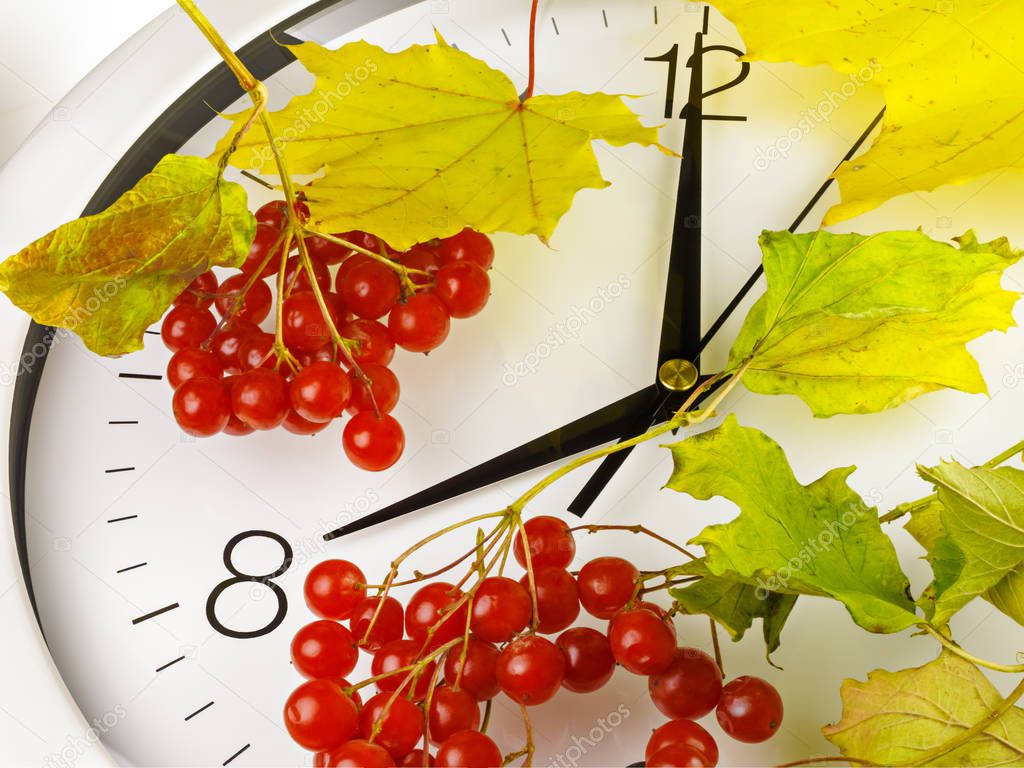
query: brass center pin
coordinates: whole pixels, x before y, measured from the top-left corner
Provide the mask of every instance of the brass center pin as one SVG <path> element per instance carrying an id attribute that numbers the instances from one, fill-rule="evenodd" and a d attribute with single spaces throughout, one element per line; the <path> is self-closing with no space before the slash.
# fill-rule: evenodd
<path id="1" fill-rule="evenodd" d="M 659 383 L 668 390 L 678 392 L 683 392 L 691 389 L 697 384 L 699 377 L 698 369 L 689 361 L 682 359 L 671 359 L 661 365 L 658 373 Z"/>

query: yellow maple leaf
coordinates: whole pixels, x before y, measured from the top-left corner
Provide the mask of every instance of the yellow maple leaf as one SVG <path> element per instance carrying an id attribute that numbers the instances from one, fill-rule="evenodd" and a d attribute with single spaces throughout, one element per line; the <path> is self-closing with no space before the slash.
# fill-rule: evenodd
<path id="1" fill-rule="evenodd" d="M 826 214 L 825 225 L 841 221 L 873 209 L 895 196 L 967 181 L 997 170 L 1024 167 L 1024 107 L 1020 95 L 1024 87 L 1024 4 L 1014 0 L 886 0 L 793 0 L 782 5 L 755 0 L 710 0 L 738 28 L 747 46 L 747 60 L 789 61 L 804 65 L 823 64 L 883 87 L 887 109 L 881 133 L 867 153 L 842 165 L 836 173 L 843 200 Z"/>
<path id="2" fill-rule="evenodd" d="M 484 232 L 500 231 L 549 237 L 581 188 L 606 188 L 592 144 L 596 138 L 618 146 L 634 143 L 658 147 L 658 129 L 645 127 L 619 96 L 575 93 L 536 96 L 521 102 L 514 85 L 506 75 L 439 39 L 437 45 L 415 45 L 394 55 L 366 42 L 354 42 L 333 51 L 310 42 L 288 47 L 317 79 L 311 93 L 293 98 L 284 109 L 272 115 L 273 130 L 293 173 L 323 173 L 307 190 L 313 226 L 326 231 L 372 231 L 399 250 L 432 238 L 452 235 L 467 225 Z M 272 175 L 275 170 L 266 132 L 258 124 L 242 139 L 230 162 L 239 167 Z M 226 151 L 232 133 L 247 120 L 247 112 L 231 116 L 234 124 L 216 151 Z"/>

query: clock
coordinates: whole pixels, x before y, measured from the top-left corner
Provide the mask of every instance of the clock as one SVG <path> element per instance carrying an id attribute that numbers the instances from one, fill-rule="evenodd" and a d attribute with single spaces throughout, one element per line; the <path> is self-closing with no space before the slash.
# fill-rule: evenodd
<path id="1" fill-rule="evenodd" d="M 838 161 L 856 155 L 877 129 L 882 103 L 867 71 L 852 78 L 821 68 L 738 63 L 744 45 L 728 21 L 701 5 L 661 0 L 550 0 L 542 10 L 538 56 L 539 92 L 598 91 L 637 94 L 632 105 L 684 160 L 636 147 L 597 149 L 610 189 L 582 191 L 548 247 L 532 238 L 497 235 L 492 302 L 481 316 L 456 326 L 448 343 L 429 356 L 400 355 L 393 365 L 405 384 L 396 414 L 407 429 L 406 455 L 384 474 L 364 474 L 343 460 L 337 426 L 309 439 L 283 433 L 199 441 L 183 436 L 173 421 L 164 370 L 168 354 L 154 333 L 141 352 L 114 360 L 93 356 L 73 337 L 32 326 L 25 341 L 11 419 L 11 498 L 24 575 L 46 643 L 66 686 L 111 753 L 125 765 L 302 765 L 310 761 L 285 732 L 280 709 L 299 679 L 288 660 L 293 632 L 313 618 L 301 599 L 303 578 L 314 563 L 332 556 L 356 561 L 373 581 L 407 545 L 455 520 L 500 508 L 542 476 L 548 463 L 645 430 L 703 373 L 719 371 L 744 314 L 762 289 L 756 240 L 761 229 L 813 229 L 836 192 L 827 181 Z M 886 415 L 815 420 L 796 398 L 734 393 L 725 406 L 784 445 L 801 481 L 860 460 L 852 485 L 881 509 L 925 493 L 914 465 L 951 455 L 977 465 L 998 445 L 1019 440 L 1021 334 L 1015 330 L 974 342 L 993 395 L 932 394 Z M 242 107 L 237 88 L 183 16 L 172 12 L 158 29 L 76 92 L 105 145 L 121 147 L 114 169 L 91 165 L 89 213 L 105 208 L 166 152 L 208 155 L 226 124 L 213 114 Z M 361 1 L 281 4 L 244 15 L 230 3 L 208 3 L 210 18 L 244 42 L 243 59 L 268 84 L 274 109 L 312 81 L 273 40 L 310 39 L 332 46 L 362 38 L 391 50 L 431 41 L 435 26 L 447 40 L 525 83 L 528 12 L 521 0 Z M 861 637 L 840 607 L 807 598 L 795 609 L 771 668 L 756 637 L 724 649 L 726 674 L 758 674 L 778 685 L 788 710 L 780 735 L 762 746 L 721 741 L 723 764 L 774 764 L 823 752 L 819 726 L 838 717 L 838 684 L 887 658 L 895 668 L 930 659 L 935 647 L 919 637 Z M 726 501 L 703 504 L 661 489 L 671 468 L 667 451 L 647 443 L 613 462 L 571 474 L 533 503 L 532 511 L 603 523 L 642 523 L 679 541 L 735 514 Z M 627 765 L 639 759 L 656 715 L 643 682 L 620 671 L 599 695 L 560 694 L 534 717 L 538 765 Z M 849 229 L 868 231 L 921 226 L 939 240 L 973 228 L 1023 241 L 1000 178 L 906 198 L 851 222 Z M 1021 629 L 980 601 L 957 616 L 957 635 L 980 655 L 999 657 Z M 579 562 L 612 550 L 650 568 L 671 565 L 673 553 L 625 533 L 581 537 Z M 519 712 L 509 702 L 496 703 L 492 728 L 503 746 L 522 742 Z M 929 578 L 916 544 L 897 533 L 904 564 L 917 584 Z M 685 643 L 708 647 L 707 620 L 688 616 L 678 623 Z M 42 136 L 20 156 L 16 170 L 55 147 Z M 119 124 L 120 114 L 154 109 L 146 129 Z M 426 566 L 459 554 L 464 542 L 443 542 Z M 25 173 L 4 173 L 4 188 L 25 183 Z M 247 182 L 254 208 L 270 194 Z"/>

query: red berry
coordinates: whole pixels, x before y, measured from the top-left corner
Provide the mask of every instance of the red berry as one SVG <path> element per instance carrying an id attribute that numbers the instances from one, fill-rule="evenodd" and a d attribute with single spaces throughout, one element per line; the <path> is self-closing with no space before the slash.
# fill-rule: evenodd
<path id="1" fill-rule="evenodd" d="M 346 410 L 352 414 L 364 412 L 374 413 L 374 403 L 382 415 L 391 412 L 397 404 L 400 396 L 400 384 L 396 375 L 389 369 L 382 365 L 372 363 L 368 363 L 362 366 L 363 373 L 370 382 L 370 387 L 353 372 L 350 379 L 352 394 Z"/>
<path id="2" fill-rule="evenodd" d="M 485 735 L 476 731 L 467 730 L 452 735 L 440 745 L 434 764 L 440 768 L 494 768 L 503 764 L 503 757 L 499 749 L 492 739 Z"/>
<path id="3" fill-rule="evenodd" d="M 200 377 L 212 379 L 221 379 L 223 372 L 223 366 L 213 353 L 194 348 L 184 348 L 175 353 L 169 361 L 166 372 L 167 379 L 174 390 L 190 379 Z"/>
<path id="4" fill-rule="evenodd" d="M 375 262 L 374 259 L 364 254 L 353 252 L 351 256 L 347 257 L 341 264 L 335 276 L 335 290 L 340 296 L 341 292 L 341 287 L 348 278 L 351 272 L 362 265 Z"/>
<path id="5" fill-rule="evenodd" d="M 228 394 L 221 379 L 197 377 L 185 382 L 175 391 L 172 404 L 175 419 L 181 429 L 188 434 L 198 437 L 210 437 L 222 431 L 228 423 L 231 411 Z"/>
<path id="6" fill-rule="evenodd" d="M 360 732 L 362 736 L 387 750 L 393 758 L 400 759 L 413 749 L 423 736 L 423 714 L 417 706 L 404 697 L 388 692 L 382 692 L 369 699 L 360 715 Z"/>
<path id="7" fill-rule="evenodd" d="M 538 631 L 544 634 L 551 634 L 560 632 L 573 624 L 580 612 L 580 601 L 576 580 L 565 569 L 552 566 L 544 566 L 534 569 L 535 586 L 537 595 L 538 619 Z M 520 583 L 529 590 L 528 574 L 520 578 Z"/>
<path id="8" fill-rule="evenodd" d="M 315 362 L 298 373 L 289 385 L 290 399 L 292 406 L 299 415 L 312 422 L 324 423 L 341 416 L 351 397 L 351 382 L 347 374 L 337 365 L 327 362 Z"/>
<path id="9" fill-rule="evenodd" d="M 289 696 L 284 709 L 284 718 L 287 729 L 294 741 L 304 748 L 313 751 L 330 751 L 354 736 L 358 726 L 358 714 L 355 703 L 345 694 L 337 683 L 327 680 L 313 680 L 302 684 Z"/>
<path id="10" fill-rule="evenodd" d="M 286 267 L 285 280 L 285 286 L 286 296 L 294 292 L 312 291 L 312 284 L 299 256 L 293 256 L 288 259 Z M 320 262 L 311 259 L 313 266 L 313 272 L 315 280 L 322 293 L 327 294 L 331 289 L 331 276 L 326 265 Z"/>
<path id="11" fill-rule="evenodd" d="M 282 423 L 282 427 L 289 433 L 302 436 L 309 436 L 317 434 L 326 429 L 330 424 L 322 422 L 312 422 L 299 415 L 295 410 L 290 408 L 288 413 Z"/>
<path id="12" fill-rule="evenodd" d="M 651 768 L 705 768 L 713 765 L 703 752 L 690 746 L 682 745 L 673 745 L 664 748 L 653 754 L 646 761 L 646 767 Z"/>
<path id="13" fill-rule="evenodd" d="M 597 630 L 586 627 L 575 627 L 565 631 L 556 639 L 556 644 L 562 653 L 565 660 L 565 670 L 562 686 L 571 691 L 579 693 L 590 693 L 603 687 L 611 678 L 615 669 L 615 661 L 607 636 Z"/>
<path id="14" fill-rule="evenodd" d="M 250 276 L 259 270 L 261 279 L 268 277 L 277 273 L 280 267 L 281 249 L 283 242 L 280 228 L 264 224 L 258 224 L 256 230 L 255 237 L 245 261 L 241 268 L 242 273 Z M 274 249 L 276 243 L 278 249 Z"/>
<path id="15" fill-rule="evenodd" d="M 456 690 L 448 686 L 442 686 L 435 689 L 432 695 L 428 720 L 430 741 L 435 744 L 439 744 L 458 732 L 465 730 L 476 730 L 480 727 L 481 717 L 479 703 L 471 694 L 464 690 Z"/>
<path id="16" fill-rule="evenodd" d="M 319 563 L 312 568 L 306 578 L 304 588 L 306 604 L 314 614 L 323 618 L 343 620 L 351 616 L 357 604 L 364 600 L 366 578 L 362 571 L 354 564 L 346 560 L 330 559 Z"/>
<path id="17" fill-rule="evenodd" d="M 532 567 L 554 566 L 560 568 L 567 568 L 575 556 L 576 546 L 573 535 L 568 525 L 560 519 L 552 516 L 537 516 L 525 522 L 524 528 L 529 545 Z M 524 568 L 528 567 L 521 533 L 517 533 L 514 540 L 514 554 L 516 561 Z"/>
<path id="18" fill-rule="evenodd" d="M 407 298 L 404 303 L 394 306 L 388 319 L 388 328 L 397 345 L 411 352 L 428 352 L 440 346 L 448 336 L 450 328 L 450 315 L 441 300 L 432 293 L 421 292 Z"/>
<path id="19" fill-rule="evenodd" d="M 346 323 L 339 331 L 343 338 L 354 341 L 358 343 L 351 353 L 356 363 L 362 366 L 371 363 L 387 366 L 393 359 L 395 351 L 395 344 L 386 326 L 376 321 L 360 318 Z"/>
<path id="20" fill-rule="evenodd" d="M 629 562 L 619 557 L 599 557 L 584 565 L 578 576 L 580 600 L 584 608 L 592 615 L 601 619 L 609 619 L 627 604 L 633 596 L 639 575 L 638 569 Z"/>
<path id="21" fill-rule="evenodd" d="M 325 319 L 316 296 L 310 291 L 294 293 L 285 300 L 282 309 L 282 334 L 285 345 L 291 350 L 297 352 L 313 352 L 319 350 L 331 341 L 331 335 L 328 319 Z"/>
<path id="22" fill-rule="evenodd" d="M 491 287 L 490 279 L 486 271 L 471 261 L 460 261 L 441 267 L 436 274 L 435 293 L 444 304 L 450 315 L 455 318 L 469 318 L 479 313 L 486 305 L 490 297 Z"/>
<path id="23" fill-rule="evenodd" d="M 327 240 L 316 236 L 305 237 L 306 248 L 312 260 L 317 263 L 325 266 L 329 266 L 340 263 L 350 256 L 352 252 L 350 249 Z M 343 238 L 345 235 L 337 235 Z"/>
<path id="24" fill-rule="evenodd" d="M 403 695 L 407 695 L 411 692 L 414 700 L 419 701 L 425 697 L 435 666 L 433 661 L 426 664 L 414 685 L 412 681 L 406 684 L 408 673 L 395 671 L 413 665 L 421 656 L 422 643 L 409 639 L 397 639 L 386 644 L 374 654 L 371 664 L 371 674 L 375 677 L 395 672 L 377 681 L 376 686 L 381 692 L 392 692 L 402 687 Z"/>
<path id="25" fill-rule="evenodd" d="M 481 582 L 473 598 L 470 623 L 472 632 L 479 638 L 486 641 L 497 643 L 507 642 L 526 627 L 532 616 L 532 602 L 529 592 L 520 583 L 505 577 L 488 577 Z"/>
<path id="26" fill-rule="evenodd" d="M 162 341 L 173 353 L 185 348 L 198 348 L 212 335 L 217 326 L 217 321 L 209 310 L 185 304 L 173 307 L 163 320 L 161 331 Z"/>
<path id="27" fill-rule="evenodd" d="M 677 648 L 670 667 L 649 679 L 649 691 L 654 704 L 662 713 L 671 718 L 699 719 L 712 711 L 718 704 L 722 689 L 722 677 L 718 666 L 712 657 L 697 648 Z"/>
<path id="28" fill-rule="evenodd" d="M 255 430 L 240 420 L 232 413 L 229 418 L 228 422 L 223 429 L 223 433 L 233 436 L 244 436 L 252 434 Z"/>
<path id="29" fill-rule="evenodd" d="M 639 675 L 656 675 L 666 670 L 672 663 L 676 646 L 676 635 L 656 613 L 645 608 L 628 608 L 617 613 L 610 621 L 608 635 L 611 648 L 616 661 L 629 671 Z"/>
<path id="30" fill-rule="evenodd" d="M 329 755 L 327 764 L 328 768 L 393 768 L 395 763 L 391 755 L 382 747 L 364 740 L 352 740 L 335 750 Z"/>
<path id="31" fill-rule="evenodd" d="M 361 412 L 352 417 L 346 425 L 343 434 L 343 445 L 345 453 L 353 465 L 368 471 L 382 471 L 391 467 L 398 461 L 404 449 L 405 441 L 404 433 L 399 423 L 391 415 L 383 414 L 379 420 L 372 412 Z"/>
<path id="32" fill-rule="evenodd" d="M 552 698 L 562 683 L 565 663 L 561 652 L 556 645 L 545 639 L 532 634 L 509 643 L 500 653 L 496 670 L 496 678 L 505 694 L 518 703 L 530 706 L 542 704 Z"/>
<path id="33" fill-rule="evenodd" d="M 353 637 L 348 629 L 332 620 L 322 619 L 306 625 L 296 633 L 291 644 L 291 655 L 293 663 L 299 673 L 308 678 L 315 679 L 330 679 L 343 678 L 353 670 L 358 660 L 358 650 Z"/>
<path id="34" fill-rule="evenodd" d="M 241 367 L 239 353 L 242 345 L 245 341 L 262 333 L 258 327 L 244 318 L 236 318 L 224 325 L 211 339 L 210 348 L 221 363 L 226 373 L 236 374 L 241 372 Z"/>
<path id="35" fill-rule="evenodd" d="M 189 305 L 205 309 L 211 307 L 213 303 L 213 295 L 218 291 L 218 281 L 212 270 L 199 274 L 174 301 L 174 306 Z"/>
<path id="36" fill-rule="evenodd" d="M 273 350 L 275 339 L 273 334 L 261 332 L 247 337 L 239 344 L 238 357 L 239 368 L 244 372 L 258 368 L 274 369 L 277 365 L 277 357 Z"/>
<path id="37" fill-rule="evenodd" d="M 268 430 L 276 428 L 282 424 L 290 409 L 287 383 L 279 373 L 266 369 L 256 369 L 237 376 L 232 388 L 232 410 L 239 419 L 257 430 Z"/>
<path id="38" fill-rule="evenodd" d="M 406 633 L 412 639 L 422 644 L 427 641 L 429 632 L 433 630 L 430 640 L 430 647 L 435 648 L 464 634 L 467 620 L 468 606 L 466 601 L 455 607 L 464 593 L 447 582 L 434 582 L 421 587 L 412 597 L 407 604 L 405 618 Z"/>
<path id="39" fill-rule="evenodd" d="M 731 681 L 723 687 L 716 712 L 717 719 L 723 731 L 736 740 L 748 743 L 758 743 L 769 739 L 778 729 L 783 719 L 783 703 L 781 697 L 775 688 L 763 679 L 751 676 L 742 676 Z"/>
<path id="40" fill-rule="evenodd" d="M 378 614 L 378 606 L 383 599 L 379 597 L 366 597 L 356 604 L 351 614 L 350 625 L 353 634 L 358 644 L 370 653 L 374 653 L 390 642 L 402 638 L 404 629 L 404 612 L 401 605 L 394 597 L 384 597 Z M 367 630 L 376 613 L 376 620 L 367 636 Z"/>
<path id="41" fill-rule="evenodd" d="M 707 765 L 712 766 L 717 765 L 719 754 L 718 746 L 711 734 L 698 724 L 690 720 L 682 719 L 676 719 L 662 725 L 653 732 L 646 747 L 646 756 L 649 757 L 668 747 L 677 745 L 690 747 L 699 751 L 707 757 Z"/>
<path id="42" fill-rule="evenodd" d="M 371 259 L 367 257 L 367 261 L 360 263 L 345 271 L 344 278 L 337 281 L 337 289 L 348 309 L 360 317 L 371 319 L 377 319 L 390 312 L 401 296 L 401 285 L 397 272 L 387 265 Z"/>
<path id="43" fill-rule="evenodd" d="M 460 261 L 471 261 L 486 270 L 492 267 L 494 256 L 494 250 L 493 245 L 487 236 L 466 227 L 462 232 L 442 240 L 440 248 L 442 265 L 448 264 Z"/>
<path id="44" fill-rule="evenodd" d="M 421 243 L 398 255 L 399 262 L 407 268 L 429 273 L 428 275 L 420 275 L 416 274 L 410 275 L 410 280 L 417 285 L 425 285 L 430 283 L 432 279 L 429 275 L 433 275 L 438 271 L 440 258 L 436 245 L 429 243 Z"/>
<path id="45" fill-rule="evenodd" d="M 287 202 L 283 200 L 277 200 L 266 203 L 255 211 L 255 218 L 258 224 L 265 224 L 280 230 L 284 228 L 286 214 Z M 309 210 L 307 204 L 298 200 L 295 204 L 300 222 L 306 222 L 309 218 Z"/>
<path id="46" fill-rule="evenodd" d="M 301 367 L 307 367 L 316 362 L 322 362 L 337 363 L 335 352 L 333 345 L 329 343 L 313 352 L 299 353 L 296 357 Z"/>
<path id="47" fill-rule="evenodd" d="M 465 690 L 478 700 L 483 701 L 494 698 L 501 690 L 496 679 L 496 669 L 499 652 L 495 646 L 471 636 L 465 647 L 465 657 L 463 661 L 463 645 L 455 645 L 446 655 L 444 666 L 445 680 L 449 686 Z"/>
<path id="48" fill-rule="evenodd" d="M 215 304 L 218 311 L 222 317 L 227 317 L 234 310 L 234 317 L 248 320 L 255 324 L 261 323 L 268 317 L 273 299 L 270 289 L 265 282 L 258 280 L 249 288 L 239 306 L 238 299 L 250 279 L 245 274 L 239 274 L 225 280 L 219 289 Z"/>
<path id="49" fill-rule="evenodd" d="M 424 766 L 435 766 L 434 758 L 430 754 L 425 754 L 422 749 L 415 749 L 404 757 L 397 765 L 403 768 L 420 768 Z"/>

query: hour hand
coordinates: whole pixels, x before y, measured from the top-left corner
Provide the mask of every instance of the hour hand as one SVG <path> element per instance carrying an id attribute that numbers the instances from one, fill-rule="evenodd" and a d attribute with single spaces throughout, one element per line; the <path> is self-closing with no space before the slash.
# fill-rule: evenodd
<path id="1" fill-rule="evenodd" d="M 325 534 L 324 539 L 328 541 L 399 517 L 559 460 L 616 439 L 636 420 L 639 414 L 650 414 L 663 396 L 657 385 L 651 385 L 551 432 L 398 502 Z"/>

